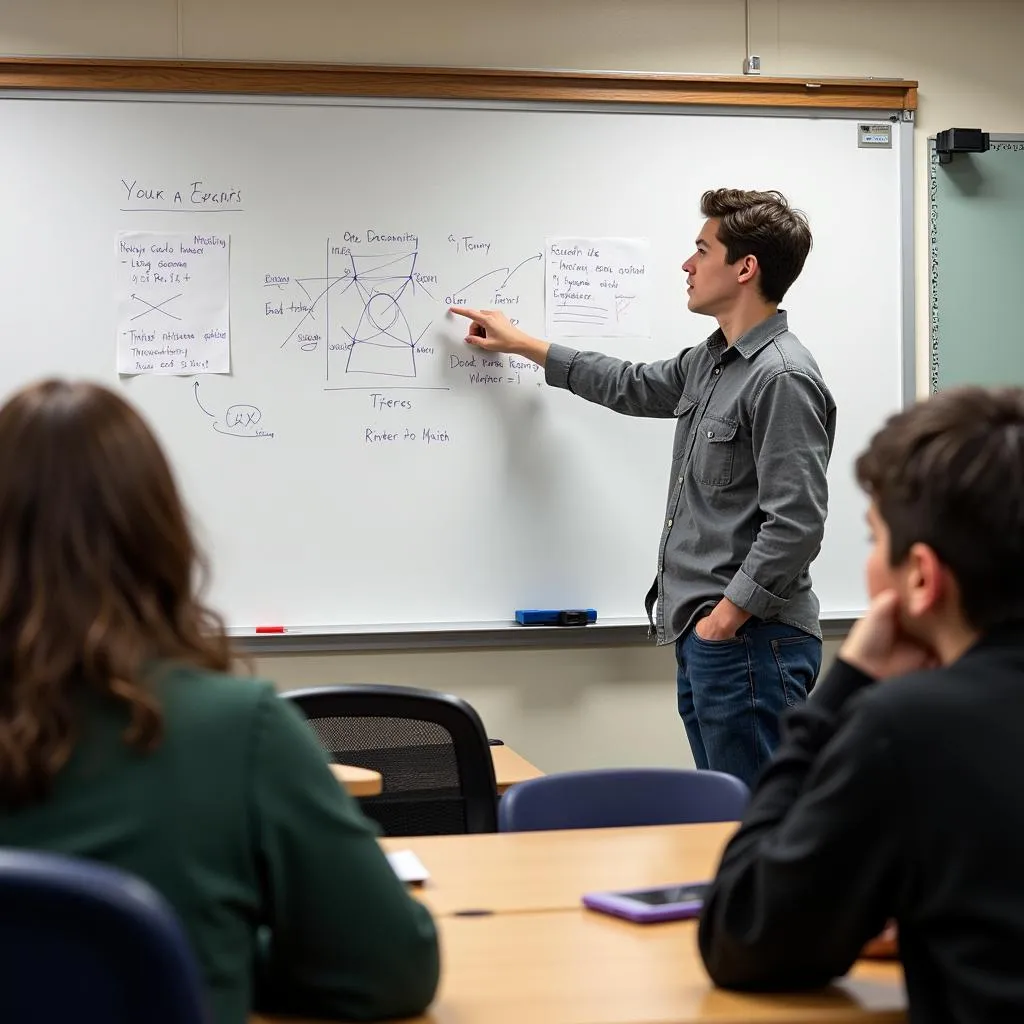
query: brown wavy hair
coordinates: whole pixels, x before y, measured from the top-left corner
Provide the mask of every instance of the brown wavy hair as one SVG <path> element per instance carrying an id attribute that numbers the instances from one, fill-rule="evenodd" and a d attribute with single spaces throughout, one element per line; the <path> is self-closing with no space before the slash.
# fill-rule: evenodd
<path id="1" fill-rule="evenodd" d="M 766 301 L 778 304 L 801 272 L 812 245 L 812 235 L 805 214 L 791 207 L 783 194 L 777 191 L 755 191 L 722 188 L 705 192 L 701 199 L 702 216 L 719 219 L 717 238 L 726 247 L 726 262 L 731 265 L 746 255 L 756 256 L 760 271 L 759 288 Z"/>
<path id="2" fill-rule="evenodd" d="M 143 752 L 154 750 L 163 735 L 161 707 L 150 685 L 154 668 L 174 663 L 228 671 L 233 658 L 221 619 L 196 597 L 207 568 L 195 545 L 171 470 L 158 442 L 139 414 L 121 397 L 95 384 L 48 380 L 19 390 L 0 410 L 0 803 L 10 809 L 43 801 L 75 747 L 80 696 L 91 691 L 123 705 L 129 715 L 124 742 Z"/>

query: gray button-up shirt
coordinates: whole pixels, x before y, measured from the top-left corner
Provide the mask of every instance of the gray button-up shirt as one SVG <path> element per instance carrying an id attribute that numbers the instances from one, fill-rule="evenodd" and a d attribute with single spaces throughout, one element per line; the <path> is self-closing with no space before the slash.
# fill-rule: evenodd
<path id="1" fill-rule="evenodd" d="M 819 603 L 813 592 L 809 567 L 821 547 L 829 491 L 825 475 L 835 435 L 836 406 L 813 357 L 788 328 L 786 312 L 781 311 L 754 327 L 729 348 L 720 329 L 703 343 L 671 359 L 649 363 L 630 363 L 604 355 L 551 344 L 546 363 L 546 382 L 624 414 L 677 419 L 666 514 L 658 551 L 655 628 L 659 644 L 672 642 L 723 596 L 760 619 L 782 621 L 820 638 Z"/>

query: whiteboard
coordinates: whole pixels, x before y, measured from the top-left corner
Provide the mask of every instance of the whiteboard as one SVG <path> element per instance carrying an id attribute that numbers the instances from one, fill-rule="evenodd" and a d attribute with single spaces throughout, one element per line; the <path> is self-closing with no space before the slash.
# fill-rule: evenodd
<path id="1" fill-rule="evenodd" d="M 673 422 L 624 418 L 543 384 L 543 373 L 505 358 L 500 367 L 468 366 L 463 326 L 445 313 L 449 302 L 501 307 L 531 333 L 543 333 L 544 239 L 558 236 L 648 240 L 651 336 L 585 342 L 628 360 L 660 359 L 704 340 L 716 324 L 687 312 L 680 264 L 693 249 L 700 193 L 710 187 L 778 188 L 809 215 L 816 243 L 803 273 L 785 301 L 792 327 L 816 357 L 839 406 L 826 540 L 812 572 L 825 620 L 863 609 L 864 501 L 852 480 L 851 461 L 883 418 L 903 404 L 908 333 L 910 125 L 892 124 L 892 149 L 858 149 L 856 121 L 845 115 L 786 116 L 777 112 L 441 102 L 11 93 L 0 98 L 3 299 L 0 303 L 0 391 L 48 374 L 93 379 L 117 389 L 146 415 L 168 452 L 213 571 L 210 599 L 240 631 L 265 623 L 312 630 L 508 622 L 520 607 L 595 607 L 602 622 L 637 622 L 654 571 L 670 466 Z M 116 371 L 118 237 L 126 231 L 222 237 L 229 247 L 230 374 L 120 376 Z M 369 321 L 405 342 L 353 349 Z"/>

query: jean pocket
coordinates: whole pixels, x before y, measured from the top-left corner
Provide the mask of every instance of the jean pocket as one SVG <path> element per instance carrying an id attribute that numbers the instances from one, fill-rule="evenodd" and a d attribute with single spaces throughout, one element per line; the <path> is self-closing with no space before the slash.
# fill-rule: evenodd
<path id="1" fill-rule="evenodd" d="M 718 639 L 712 640 L 701 637 L 694 628 L 691 632 L 692 637 L 697 644 L 711 650 L 718 649 L 726 649 L 738 645 L 743 644 L 743 637 L 739 635 L 723 639 Z"/>
<path id="2" fill-rule="evenodd" d="M 801 634 L 773 639 L 770 644 L 779 674 L 787 706 L 792 707 L 806 699 L 814 684 L 820 669 L 822 653 L 822 642 L 809 634 Z"/>

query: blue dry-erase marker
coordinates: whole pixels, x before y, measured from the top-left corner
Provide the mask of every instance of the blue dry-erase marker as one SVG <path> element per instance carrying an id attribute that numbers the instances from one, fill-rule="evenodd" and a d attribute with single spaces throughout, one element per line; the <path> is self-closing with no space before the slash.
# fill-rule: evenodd
<path id="1" fill-rule="evenodd" d="M 520 625 L 563 626 L 583 626 L 596 622 L 597 618 L 597 613 L 595 609 L 518 609 L 515 614 L 516 620 Z"/>

